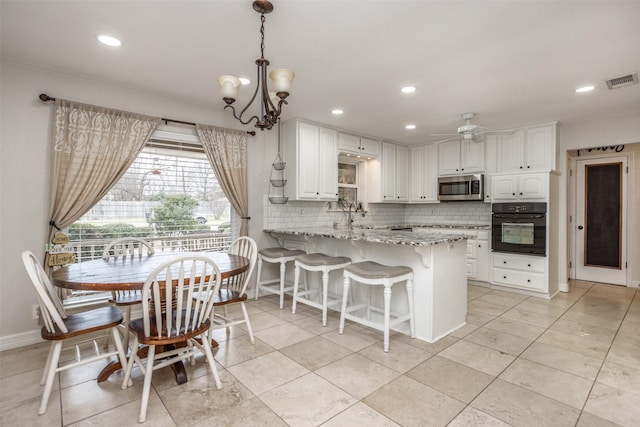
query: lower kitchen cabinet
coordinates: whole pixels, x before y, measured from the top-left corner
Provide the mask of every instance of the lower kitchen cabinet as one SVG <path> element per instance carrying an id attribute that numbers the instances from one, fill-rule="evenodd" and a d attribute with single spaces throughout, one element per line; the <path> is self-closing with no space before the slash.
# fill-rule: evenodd
<path id="1" fill-rule="evenodd" d="M 467 239 L 467 275 L 468 279 L 476 280 L 485 282 L 489 282 L 489 232 L 487 231 L 478 230 L 470 232 L 468 231 L 463 233 L 474 237 Z"/>
<path id="2" fill-rule="evenodd" d="M 493 253 L 493 282 L 498 285 L 538 292 L 547 292 L 547 281 L 545 276 L 546 266 L 546 258 L 527 255 L 510 255 Z"/>

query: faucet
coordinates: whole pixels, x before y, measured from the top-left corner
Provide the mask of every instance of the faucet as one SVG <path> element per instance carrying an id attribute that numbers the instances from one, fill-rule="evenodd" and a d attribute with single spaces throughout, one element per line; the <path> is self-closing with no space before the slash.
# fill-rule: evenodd
<path id="1" fill-rule="evenodd" d="M 357 208 L 354 203 L 350 203 L 347 208 L 348 221 L 347 224 L 348 228 L 351 229 L 354 221 L 352 215 L 352 206 L 353 208 L 353 213 L 357 212 Z"/>

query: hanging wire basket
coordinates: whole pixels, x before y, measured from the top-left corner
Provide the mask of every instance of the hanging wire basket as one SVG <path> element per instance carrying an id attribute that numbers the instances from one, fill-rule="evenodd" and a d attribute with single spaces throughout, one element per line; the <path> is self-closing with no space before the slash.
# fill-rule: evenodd
<path id="1" fill-rule="evenodd" d="M 278 150 L 277 155 L 272 164 L 272 167 L 270 179 L 269 194 L 268 198 L 271 204 L 286 204 L 289 198 L 284 195 L 284 187 L 288 181 L 284 177 L 284 171 L 286 164 L 283 160 L 280 153 L 280 119 L 278 119 Z M 271 192 L 272 188 L 279 188 L 282 195 L 272 195 Z"/>

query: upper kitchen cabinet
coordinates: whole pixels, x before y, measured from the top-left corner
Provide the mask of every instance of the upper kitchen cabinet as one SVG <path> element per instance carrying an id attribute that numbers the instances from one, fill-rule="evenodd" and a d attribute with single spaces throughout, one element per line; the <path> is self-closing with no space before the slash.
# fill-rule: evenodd
<path id="1" fill-rule="evenodd" d="M 437 145 L 429 145 L 411 148 L 411 164 L 410 195 L 410 203 L 417 203 L 438 202 L 438 168 Z"/>
<path id="2" fill-rule="evenodd" d="M 339 142 L 339 152 L 346 153 L 367 159 L 372 159 L 380 157 L 381 145 L 381 141 L 346 133 L 340 132 L 338 136 Z"/>
<path id="3" fill-rule="evenodd" d="M 338 134 L 336 130 L 308 122 L 295 119 L 283 123 L 284 129 L 284 149 L 288 182 L 286 186 L 290 198 L 296 200 L 336 201 L 338 197 Z"/>
<path id="4" fill-rule="evenodd" d="M 484 170 L 485 149 L 484 141 L 476 142 L 469 140 L 458 140 L 438 144 L 438 170 L 440 176 L 454 175 L 483 172 Z"/>
<path id="5" fill-rule="evenodd" d="M 485 141 L 485 160 L 484 201 L 490 204 L 492 195 L 492 181 L 491 176 L 497 172 L 497 150 L 498 140 L 496 135 L 487 135 Z"/>
<path id="6" fill-rule="evenodd" d="M 528 127 L 516 131 L 512 134 L 508 135 L 502 135 L 498 137 L 498 172 L 543 171 L 552 171 L 556 169 L 557 146 L 556 137 L 556 122 L 548 124 Z"/>
<path id="7" fill-rule="evenodd" d="M 533 200 L 546 201 L 548 197 L 548 191 L 549 173 L 520 173 L 518 174 L 497 174 L 492 176 L 492 200 L 495 201 Z"/>
<path id="8" fill-rule="evenodd" d="M 369 202 L 408 202 L 409 198 L 408 186 L 409 151 L 407 147 L 388 142 L 383 142 L 382 147 L 381 160 L 371 165 L 380 165 L 380 167 L 371 167 L 369 176 L 370 188 Z"/>

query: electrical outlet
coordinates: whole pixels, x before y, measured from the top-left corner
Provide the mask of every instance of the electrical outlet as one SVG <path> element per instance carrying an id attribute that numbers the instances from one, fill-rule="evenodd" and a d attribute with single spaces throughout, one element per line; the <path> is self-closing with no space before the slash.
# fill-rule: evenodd
<path id="1" fill-rule="evenodd" d="M 33 305 L 32 306 L 32 319 L 35 320 L 39 320 L 40 316 L 40 309 L 39 305 L 35 304 Z"/>
<path id="2" fill-rule="evenodd" d="M 302 216 L 303 215 L 303 211 L 302 209 L 298 209 L 298 215 Z"/>

